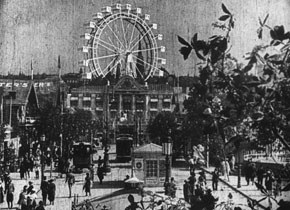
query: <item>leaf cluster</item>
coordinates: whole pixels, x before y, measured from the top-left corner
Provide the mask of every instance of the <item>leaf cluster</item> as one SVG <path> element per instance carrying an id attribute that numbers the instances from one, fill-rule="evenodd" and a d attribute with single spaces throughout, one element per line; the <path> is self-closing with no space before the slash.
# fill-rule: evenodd
<path id="1" fill-rule="evenodd" d="M 178 36 L 178 40 L 183 46 L 179 50 L 185 60 L 188 58 L 192 50 L 194 50 L 198 58 L 204 61 L 208 61 L 212 64 L 215 64 L 225 53 L 228 48 L 229 34 L 229 33 L 234 26 L 234 17 L 232 13 L 228 10 L 224 4 L 222 4 L 222 9 L 225 14 L 220 17 L 219 20 L 223 22 L 228 21 L 228 26 L 223 25 L 227 30 L 227 34 L 223 36 L 219 35 L 215 35 L 211 37 L 207 40 L 200 40 L 198 39 L 198 35 L 196 32 L 189 43 L 184 39 L 182 37 Z"/>
<path id="2" fill-rule="evenodd" d="M 228 21 L 227 25 L 221 24 L 227 31 L 226 35 L 213 35 L 207 41 L 203 40 L 198 40 L 196 32 L 189 43 L 182 38 L 178 37 L 179 42 L 184 45 L 180 50 L 180 52 L 186 60 L 193 49 L 197 57 L 206 63 L 199 68 L 199 78 L 193 85 L 190 93 L 190 97 L 184 102 L 184 106 L 188 113 L 187 121 L 183 122 L 185 131 L 191 129 L 202 136 L 205 133 L 213 135 L 216 133 L 224 140 L 236 135 L 240 136 L 244 139 L 248 139 L 261 145 L 270 143 L 279 138 L 283 143 L 290 135 L 290 111 L 289 107 L 290 103 L 290 41 L 290 32 L 285 32 L 284 26 L 276 26 L 272 28 L 267 25 L 268 15 L 263 20 L 259 19 L 260 27 L 258 30 L 258 37 L 262 39 L 262 34 L 265 28 L 271 29 L 269 33 L 271 38 L 269 45 L 263 46 L 255 46 L 251 52 L 247 53 L 247 57 L 248 63 L 243 66 L 230 56 L 228 49 L 230 38 L 229 33 L 234 27 L 234 19 L 232 14 L 222 3 L 222 9 L 224 13 L 218 20 L 223 22 Z M 209 108 L 212 112 L 207 116 L 202 114 L 204 110 Z M 254 75 L 250 72 L 260 70 L 260 74 Z M 274 51 L 266 51 L 274 47 L 279 47 Z M 231 128 L 232 132 L 226 132 L 227 128 Z M 217 98 L 221 100 L 214 100 Z"/>

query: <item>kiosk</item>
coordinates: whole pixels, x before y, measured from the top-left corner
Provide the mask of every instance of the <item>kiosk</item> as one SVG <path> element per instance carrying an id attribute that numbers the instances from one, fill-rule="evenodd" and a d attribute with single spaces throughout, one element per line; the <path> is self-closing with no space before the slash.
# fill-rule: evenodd
<path id="1" fill-rule="evenodd" d="M 144 186 L 163 186 L 164 184 L 166 173 L 165 155 L 162 154 L 162 146 L 160 146 L 156 144 L 151 143 L 149 144 L 143 145 L 135 149 L 134 149 L 132 157 L 133 169 L 137 178 L 143 181 L 144 181 Z M 169 176 L 171 176 L 171 164 L 172 162 L 170 157 L 169 172 Z"/>

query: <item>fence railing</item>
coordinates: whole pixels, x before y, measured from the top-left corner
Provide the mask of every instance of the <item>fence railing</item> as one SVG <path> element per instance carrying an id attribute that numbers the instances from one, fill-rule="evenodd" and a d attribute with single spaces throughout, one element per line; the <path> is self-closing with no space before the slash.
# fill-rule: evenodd
<path id="1" fill-rule="evenodd" d="M 249 151 L 248 153 L 244 154 L 244 160 L 247 161 L 252 160 L 250 161 L 261 162 L 268 162 L 284 164 L 290 163 L 290 154 L 288 153 L 274 152 L 270 154 L 268 154 L 265 152 L 257 152 Z"/>

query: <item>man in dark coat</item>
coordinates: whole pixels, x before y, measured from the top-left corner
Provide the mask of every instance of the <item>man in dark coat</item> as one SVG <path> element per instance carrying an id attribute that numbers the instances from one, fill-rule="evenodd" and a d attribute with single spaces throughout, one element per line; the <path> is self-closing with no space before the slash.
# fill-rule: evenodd
<path id="1" fill-rule="evenodd" d="M 103 166 L 99 166 L 101 167 L 98 167 L 97 171 L 97 175 L 99 179 L 100 183 L 101 185 L 104 178 L 104 174 L 102 173 L 104 173 L 104 169 Z"/>
<path id="2" fill-rule="evenodd" d="M 212 175 L 212 188 L 213 190 L 217 190 L 218 188 L 219 174 L 219 172 L 217 168 L 216 167 Z"/>
<path id="3" fill-rule="evenodd" d="M 13 185 L 11 178 L 8 182 L 6 199 L 8 206 L 8 208 L 13 208 L 14 193 L 15 189 L 14 184 Z"/>
<path id="4" fill-rule="evenodd" d="M 43 177 L 43 182 L 42 180 L 40 188 L 42 192 L 42 200 L 44 205 L 46 205 L 46 203 L 48 192 L 48 183 L 46 179 L 46 176 Z"/>
<path id="5" fill-rule="evenodd" d="M 48 185 L 48 200 L 49 200 L 51 205 L 54 205 L 55 196 L 56 186 L 53 182 L 55 180 L 51 179 L 50 178 Z"/>
<path id="6" fill-rule="evenodd" d="M 183 189 L 184 200 L 189 203 L 189 200 L 191 199 L 189 199 L 191 195 L 190 190 L 190 186 L 187 180 L 184 180 Z"/>

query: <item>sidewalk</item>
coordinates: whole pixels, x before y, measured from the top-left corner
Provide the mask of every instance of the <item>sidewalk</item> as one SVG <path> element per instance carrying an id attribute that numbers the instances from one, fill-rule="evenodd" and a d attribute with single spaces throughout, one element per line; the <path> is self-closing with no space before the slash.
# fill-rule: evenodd
<path id="1" fill-rule="evenodd" d="M 251 200 L 255 200 L 257 201 L 265 197 L 265 195 L 258 190 L 255 185 L 255 184 L 250 183 L 248 186 L 244 176 L 241 176 L 241 187 L 239 188 L 237 187 L 238 183 L 238 176 L 236 175 L 230 175 L 229 177 L 229 181 L 227 180 L 222 176 L 220 178 L 220 182 L 227 186 L 244 197 Z M 279 202 L 281 198 L 285 201 L 290 201 L 290 193 L 288 192 L 282 192 L 282 196 L 279 196 L 275 199 Z M 260 202 L 258 206 L 261 208 L 265 209 L 269 206 L 268 199 L 263 200 L 265 201 Z M 213 172 L 214 171 L 214 167 L 209 167 L 211 168 L 203 168 L 204 171 L 208 173 L 208 174 Z M 275 208 L 278 207 L 277 203 L 273 202 L 272 201 L 273 209 L 277 209 Z"/>

